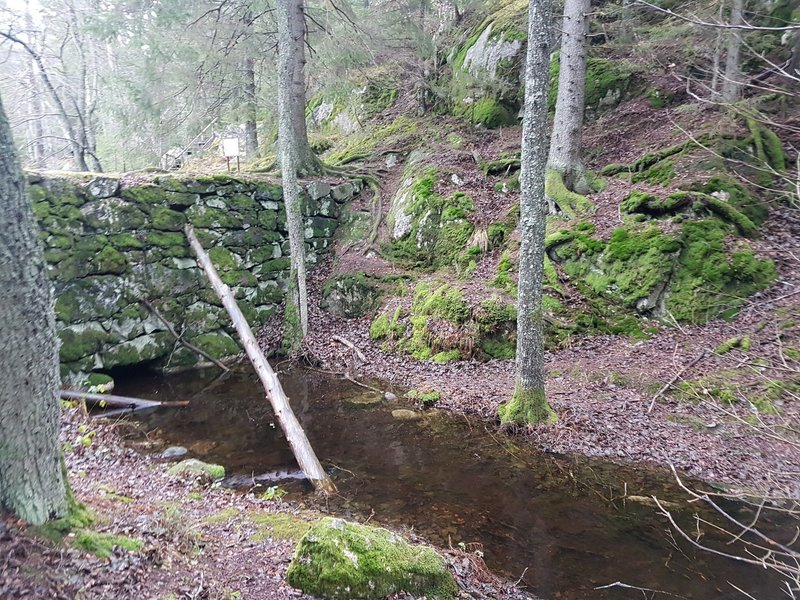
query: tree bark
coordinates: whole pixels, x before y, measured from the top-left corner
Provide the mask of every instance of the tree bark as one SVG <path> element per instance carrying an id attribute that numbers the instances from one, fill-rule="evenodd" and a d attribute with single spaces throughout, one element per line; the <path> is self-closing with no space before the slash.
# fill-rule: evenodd
<path id="1" fill-rule="evenodd" d="M 245 83 L 244 87 L 245 105 L 245 149 L 247 160 L 252 160 L 258 157 L 257 115 L 256 92 L 255 67 L 254 59 L 247 57 L 244 63 L 244 71 Z"/>
<path id="2" fill-rule="evenodd" d="M 191 225 L 186 225 L 186 234 L 191 246 L 197 257 L 199 263 L 206 273 L 215 291 L 222 301 L 232 320 L 246 352 L 259 376 L 277 419 L 301 469 L 317 490 L 327 493 L 335 491 L 335 487 L 321 466 L 318 459 L 293 411 L 278 379 L 259 347 L 250 327 L 238 306 L 229 288 L 222 282 L 208 256 L 203 249 Z"/>
<path id="3" fill-rule="evenodd" d="M 584 107 L 587 54 L 587 35 L 590 6 L 590 0 L 566 0 L 561 46 L 558 90 L 552 136 L 547 167 L 554 170 L 561 175 L 567 188 L 578 193 L 588 193 L 590 189 L 586 181 L 585 170 L 581 158 L 582 132 L 584 117 Z"/>
<path id="4" fill-rule="evenodd" d="M 736 28 L 728 30 L 728 40 L 726 54 L 724 80 L 722 88 L 722 96 L 724 101 L 728 103 L 734 102 L 738 99 L 741 88 L 740 54 L 741 48 L 741 30 Z M 731 11 L 730 25 L 735 26 L 743 25 L 744 0 L 733 0 Z"/>
<path id="5" fill-rule="evenodd" d="M 2 372 L 0 379 L 0 508 L 7 509 L 30 523 L 40 524 L 51 518 L 63 516 L 67 511 L 67 495 L 60 462 L 61 458 L 58 436 L 59 400 L 59 364 L 52 291 L 38 237 L 38 229 L 27 195 L 25 181 L 19 168 L 9 125 L 0 102 L 0 368 Z"/>
<path id="6" fill-rule="evenodd" d="M 300 145 L 308 146 L 306 135 L 304 111 L 302 133 L 298 133 L 296 120 L 297 92 L 296 82 L 298 66 L 294 34 L 298 9 L 302 21 L 302 0 L 280 0 L 277 4 L 278 23 L 279 77 L 279 160 L 282 172 L 283 194 L 287 217 L 287 227 L 290 246 L 291 271 L 289 285 L 289 292 L 284 315 L 284 349 L 289 353 L 297 350 L 307 332 L 308 320 L 304 232 L 300 207 L 300 197 L 297 173 L 304 170 L 299 152 Z M 302 81 L 302 64 L 300 70 Z M 319 162 L 314 155 L 314 161 Z"/>
<path id="7" fill-rule="evenodd" d="M 322 164 L 311 149 L 308 139 L 305 110 L 306 106 L 304 69 L 306 61 L 305 57 L 306 27 L 303 0 L 279 0 L 277 4 L 279 63 L 280 83 L 280 93 L 284 93 L 284 88 L 288 89 L 291 124 L 294 140 L 297 173 L 304 175 L 320 174 L 323 170 Z"/>
<path id="8" fill-rule="evenodd" d="M 532 0 L 529 4 L 529 25 L 525 83 L 520 184 L 521 188 L 519 224 L 521 239 L 518 290 L 518 306 L 515 392 L 511 400 L 500 407 L 498 411 L 501 422 L 520 425 L 555 421 L 555 415 L 545 398 L 544 338 L 542 304 L 545 230 L 546 226 L 545 177 L 547 157 L 547 138 L 541 133 L 546 130 L 548 106 L 550 30 L 549 23 L 550 0 Z"/>

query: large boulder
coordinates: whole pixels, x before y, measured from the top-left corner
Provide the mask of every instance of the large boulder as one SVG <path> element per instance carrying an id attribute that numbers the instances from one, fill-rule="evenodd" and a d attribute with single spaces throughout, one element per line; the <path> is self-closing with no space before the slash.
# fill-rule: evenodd
<path id="1" fill-rule="evenodd" d="M 444 559 L 429 547 L 410 544 L 398 535 L 385 529 L 361 525 L 329 517 L 314 525 L 300 541 L 287 573 L 287 581 L 293 586 L 318 597 L 329 599 L 379 599 L 395 593 L 405 592 L 418 596 L 424 596 L 430 600 L 455 598 L 458 590 L 455 580 L 446 567 Z"/>

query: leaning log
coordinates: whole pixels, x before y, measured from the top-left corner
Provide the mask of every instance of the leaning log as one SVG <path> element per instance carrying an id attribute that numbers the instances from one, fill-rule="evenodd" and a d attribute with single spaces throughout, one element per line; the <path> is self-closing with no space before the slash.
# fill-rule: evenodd
<path id="1" fill-rule="evenodd" d="M 335 487 L 327 474 L 323 469 L 290 405 L 288 400 L 276 375 L 259 347 L 250 327 L 234 298 L 229 287 L 222 282 L 208 256 L 197 238 L 191 225 L 187 224 L 185 230 L 186 235 L 200 265 L 205 272 L 215 292 L 219 297 L 231 318 L 246 352 L 263 385 L 276 417 L 285 435 L 299 466 L 317 490 L 327 493 L 335 492 Z"/>

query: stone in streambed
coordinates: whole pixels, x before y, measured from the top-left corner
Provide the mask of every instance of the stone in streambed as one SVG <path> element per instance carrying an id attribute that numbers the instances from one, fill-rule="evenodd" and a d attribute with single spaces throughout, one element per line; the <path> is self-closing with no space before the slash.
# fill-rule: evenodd
<path id="1" fill-rule="evenodd" d="M 380 404 L 382 400 L 382 396 L 374 392 L 366 392 L 366 393 L 350 398 L 344 400 L 344 405 L 350 408 L 371 408 Z"/>
<path id="2" fill-rule="evenodd" d="M 168 460 L 171 460 L 182 457 L 188 453 L 188 451 L 185 447 L 179 446 L 174 446 L 166 448 L 161 454 L 160 458 Z"/>
<path id="3" fill-rule="evenodd" d="M 422 419 L 423 415 L 415 411 L 407 409 L 397 409 L 392 411 L 392 417 L 397 420 L 402 421 L 414 421 Z"/>

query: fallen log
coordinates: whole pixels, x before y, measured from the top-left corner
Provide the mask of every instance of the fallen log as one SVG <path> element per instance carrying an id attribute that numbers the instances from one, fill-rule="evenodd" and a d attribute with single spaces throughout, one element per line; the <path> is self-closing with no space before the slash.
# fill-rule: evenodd
<path id="1" fill-rule="evenodd" d="M 285 435 L 299 466 L 317 490 L 328 494 L 336 490 L 329 476 L 323 469 L 291 407 L 279 380 L 260 349 L 248 323 L 238 306 L 228 286 L 221 281 L 210 259 L 197 238 L 191 225 L 187 223 L 185 233 L 198 262 L 205 272 L 213 288 L 229 314 L 247 354 L 263 385 L 276 417 Z"/>
<path id="2" fill-rule="evenodd" d="M 187 406 L 189 401 L 162 402 L 132 397 L 104 394 L 85 392 L 73 390 L 60 390 L 60 398 L 68 400 L 79 400 L 84 401 L 93 406 L 101 405 L 118 409 L 141 409 L 162 406 Z"/>

